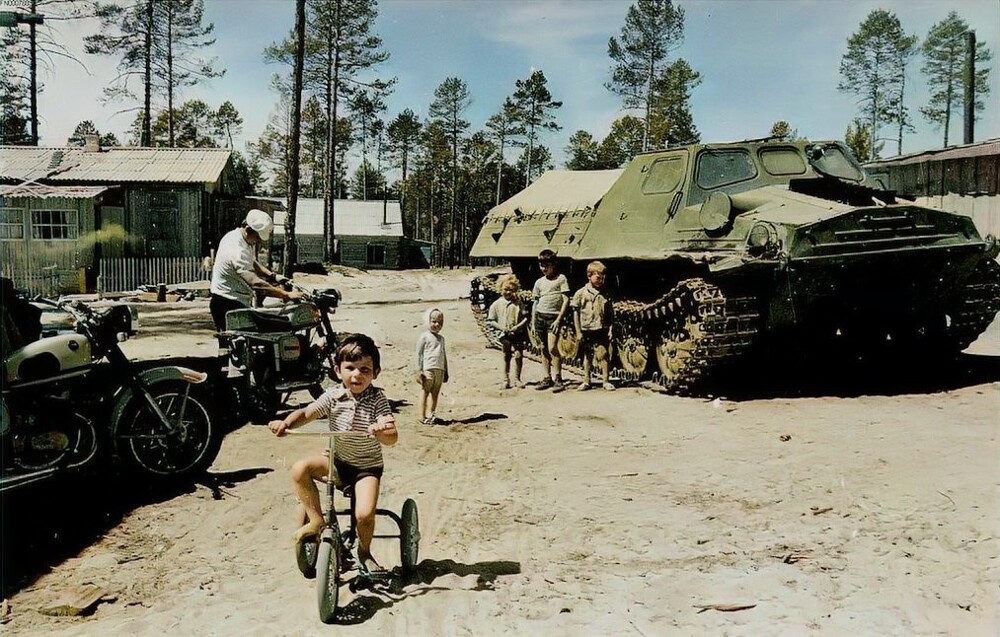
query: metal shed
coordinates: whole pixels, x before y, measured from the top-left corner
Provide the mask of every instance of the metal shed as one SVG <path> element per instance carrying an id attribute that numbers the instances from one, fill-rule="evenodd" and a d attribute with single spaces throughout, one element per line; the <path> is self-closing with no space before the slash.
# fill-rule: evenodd
<path id="1" fill-rule="evenodd" d="M 971 216 L 981 234 L 1000 235 L 1000 140 L 995 139 L 973 144 L 904 155 L 866 164 L 865 168 L 888 188 L 901 194 L 915 197 L 917 203 Z"/>

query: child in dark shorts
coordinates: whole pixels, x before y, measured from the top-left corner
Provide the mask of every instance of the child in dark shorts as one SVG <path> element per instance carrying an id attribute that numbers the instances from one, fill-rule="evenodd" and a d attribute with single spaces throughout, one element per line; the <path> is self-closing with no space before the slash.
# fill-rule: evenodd
<path id="1" fill-rule="evenodd" d="M 551 249 L 544 249 L 539 253 L 538 262 L 543 275 L 535 282 L 532 293 L 531 329 L 540 340 L 543 369 L 543 378 L 536 388 L 540 390 L 551 388 L 556 392 L 564 389 L 562 374 L 562 363 L 559 348 L 559 326 L 568 307 L 570 289 L 566 276 L 557 272 L 556 254 Z"/>
<path id="2" fill-rule="evenodd" d="M 371 337 L 353 333 L 342 340 L 335 354 L 335 363 L 342 383 L 332 387 L 307 407 L 294 411 L 283 419 L 270 421 L 269 428 L 278 436 L 321 417 L 328 416 L 331 431 L 351 433 L 336 439 L 334 462 L 340 484 L 354 486 L 359 570 L 368 574 L 383 571 L 371 555 L 371 549 L 383 463 L 381 445 L 394 445 L 398 438 L 394 417 L 383 390 L 371 384 L 380 372 L 380 358 L 378 349 Z M 328 455 L 315 455 L 298 461 L 291 467 L 294 490 L 305 510 L 307 521 L 294 535 L 295 542 L 303 542 L 317 535 L 325 525 L 316 481 L 327 481 L 329 469 Z"/>
<path id="3" fill-rule="evenodd" d="M 522 388 L 521 377 L 524 350 L 527 344 L 527 317 L 519 297 L 520 286 L 516 275 L 510 274 L 500 279 L 500 288 L 502 296 L 491 304 L 487 313 L 486 324 L 500 333 L 500 342 L 502 347 L 504 362 L 504 388 L 511 388 L 510 370 L 512 357 L 514 361 L 514 386 Z"/>
<path id="4" fill-rule="evenodd" d="M 574 324 L 583 360 L 584 379 L 578 389 L 587 391 L 591 386 L 591 375 L 592 367 L 595 363 L 600 369 L 603 387 L 607 390 L 615 390 L 609 379 L 611 331 L 613 319 L 612 305 L 602 291 L 605 282 L 606 268 L 600 261 L 588 263 L 587 272 L 588 283 L 574 294 L 570 304 L 573 312 Z"/>

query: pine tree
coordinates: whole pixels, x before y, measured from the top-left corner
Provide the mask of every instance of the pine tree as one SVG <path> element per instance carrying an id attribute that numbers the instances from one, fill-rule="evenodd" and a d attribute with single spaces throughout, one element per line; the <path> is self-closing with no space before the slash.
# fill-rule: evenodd
<path id="1" fill-rule="evenodd" d="M 570 170 L 593 170 L 599 167 L 598 159 L 599 147 L 598 143 L 588 131 L 578 130 L 570 137 L 567 145 L 564 150 L 567 157 L 565 167 Z"/>
<path id="2" fill-rule="evenodd" d="M 612 123 L 610 132 L 600 144 L 598 155 L 599 165 L 605 168 L 618 168 L 623 166 L 637 154 L 641 152 L 646 130 L 643 120 L 631 115 L 625 115 Z"/>
<path id="3" fill-rule="evenodd" d="M 966 35 L 969 30 L 967 23 L 952 10 L 946 18 L 932 27 L 929 31 L 922 47 L 924 63 L 921 69 L 926 78 L 930 93 L 930 99 L 926 106 L 920 108 L 920 112 L 927 120 L 943 130 L 943 147 L 949 146 L 949 131 L 953 111 L 961 109 L 966 79 L 965 63 L 967 51 Z M 977 71 L 974 78 L 975 98 L 974 113 L 982 112 L 985 107 L 985 98 L 989 93 L 989 63 L 993 55 L 983 42 L 977 42 L 974 57 Z"/>
<path id="4" fill-rule="evenodd" d="M 141 85 L 143 94 L 143 104 L 140 111 L 140 133 L 137 145 L 150 146 L 151 142 L 154 47 L 157 45 L 155 0 L 135 0 L 127 5 L 95 2 L 95 14 L 100 24 L 99 33 L 84 37 L 86 53 L 91 54 L 119 56 L 118 74 L 104 90 L 105 100 L 129 100 L 137 98 L 132 87 L 137 80 Z"/>
<path id="5" fill-rule="evenodd" d="M 498 157 L 496 169 L 495 194 L 495 205 L 499 205 L 502 198 L 501 188 L 505 159 L 504 154 L 508 145 L 515 145 L 518 137 L 525 134 L 524 124 L 519 121 L 516 103 L 508 96 L 499 111 L 490 117 L 485 123 L 485 127 L 492 137 L 497 148 Z"/>
<path id="6" fill-rule="evenodd" d="M 874 145 L 870 129 L 867 123 L 860 118 L 856 118 L 848 125 L 845 135 L 845 143 L 851 151 L 854 156 L 860 161 L 864 161 L 868 158 L 874 159 L 878 159 L 884 146 L 884 141 Z"/>
<path id="7" fill-rule="evenodd" d="M 773 123 L 768 136 L 784 141 L 791 141 L 799 139 L 797 129 L 792 128 L 788 121 L 782 120 L 778 120 Z"/>
<path id="8" fill-rule="evenodd" d="M 405 232 L 406 236 L 415 236 L 416 225 L 408 206 L 407 196 L 409 187 L 409 170 L 411 161 L 417 150 L 422 125 L 419 119 L 411 109 L 403 109 L 389 125 L 387 131 L 389 153 L 395 165 L 401 169 L 401 177 L 400 198 Z"/>
<path id="9" fill-rule="evenodd" d="M 690 105 L 691 91 L 701 84 L 701 75 L 692 69 L 684 59 L 678 59 L 665 68 L 662 74 L 654 82 L 653 99 L 648 126 L 648 133 L 644 142 L 644 149 L 655 148 L 663 148 L 673 145 L 698 143 L 700 135 L 694 123 Z"/>
<path id="10" fill-rule="evenodd" d="M 158 30 L 156 34 L 156 53 L 153 57 L 153 67 L 163 82 L 162 90 L 166 97 L 168 122 L 168 146 L 175 147 L 175 135 L 173 115 L 175 98 L 180 87 L 194 85 L 204 80 L 224 75 L 225 70 L 215 69 L 215 59 L 207 60 L 196 55 L 198 50 L 213 45 L 216 39 L 210 37 L 214 29 L 214 24 L 202 25 L 203 13 L 203 0 L 171 0 L 167 2 L 156 2 L 154 20 Z"/>
<path id="11" fill-rule="evenodd" d="M 547 85 L 547 80 L 542 70 L 536 70 L 526 79 L 516 81 L 513 99 L 519 121 L 524 125 L 527 144 L 526 160 L 521 163 L 525 169 L 525 186 L 530 185 L 533 168 L 538 165 L 543 165 L 545 161 L 535 162 L 532 158 L 533 149 L 543 131 L 557 131 L 562 128 L 555 121 L 554 111 L 562 106 L 562 101 L 554 101 Z"/>
<path id="12" fill-rule="evenodd" d="M 670 52 L 678 47 L 683 40 L 684 10 L 669 0 L 639 0 L 629 7 L 619 38 L 609 38 L 608 53 L 614 63 L 611 79 L 604 87 L 623 98 L 623 106 L 627 109 L 641 109 L 643 113 L 644 135 L 641 150 L 650 149 L 650 135 L 657 92 L 656 81 L 663 76 Z"/>
<path id="13" fill-rule="evenodd" d="M 349 99 L 357 89 L 373 89 L 384 92 L 390 89 L 395 79 L 364 78 L 364 74 L 388 60 L 390 54 L 383 49 L 381 38 L 373 33 L 378 13 L 377 0 L 308 0 L 305 72 L 304 79 L 307 89 L 317 91 L 323 102 L 329 127 L 327 133 L 327 191 L 325 197 L 326 256 L 332 260 L 335 236 L 333 232 L 335 215 L 334 202 L 345 180 L 346 168 L 338 158 L 343 157 L 345 149 L 343 142 L 352 138 L 351 133 L 345 134 L 340 128 L 347 119 L 341 116 L 339 107 L 342 99 Z M 287 56 L 292 51 L 287 40 L 283 46 Z M 274 53 L 273 47 L 268 49 L 268 53 Z"/>
<path id="14" fill-rule="evenodd" d="M 848 40 L 847 52 L 842 56 L 840 68 L 841 81 L 838 86 L 839 90 L 857 95 L 860 112 L 868 127 L 874 141 L 879 141 L 878 133 L 880 124 L 901 121 L 905 127 L 906 114 L 902 98 L 902 90 L 905 83 L 905 65 L 916 42 L 915 38 L 904 33 L 899 20 L 893 13 L 878 8 L 870 13 Z M 873 157 L 858 157 L 862 162 Z M 873 144 L 871 151 L 876 152 Z"/>
<path id="15" fill-rule="evenodd" d="M 456 220 L 458 164 L 458 151 L 462 135 L 470 124 L 463 116 L 472 102 L 472 97 L 465 82 L 456 77 L 447 77 L 434 91 L 435 100 L 430 104 L 428 115 L 431 121 L 440 125 L 448 141 L 451 150 L 450 163 L 450 175 L 451 181 L 449 215 L 449 265 L 453 266 L 457 263 L 456 246 Z M 463 223 L 463 229 L 468 224 Z"/>
<path id="16" fill-rule="evenodd" d="M 238 135 L 242 130 L 243 120 L 235 106 L 231 102 L 227 100 L 220 106 L 215 115 L 215 134 L 218 140 L 225 143 L 225 147 L 229 148 L 233 148 L 233 138 L 234 134 Z"/>

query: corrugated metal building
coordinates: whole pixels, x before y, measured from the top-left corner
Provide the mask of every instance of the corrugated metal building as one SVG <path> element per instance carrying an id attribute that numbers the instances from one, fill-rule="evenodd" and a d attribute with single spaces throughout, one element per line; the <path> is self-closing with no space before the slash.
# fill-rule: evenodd
<path id="1" fill-rule="evenodd" d="M 978 143 L 904 155 L 866 164 L 865 168 L 873 176 L 881 180 L 884 186 L 901 194 L 915 197 L 917 203 L 971 216 L 981 234 L 1000 235 L 1000 140 L 995 139 Z"/>
<path id="2" fill-rule="evenodd" d="M 247 206 L 244 200 L 229 195 L 232 176 L 231 151 L 223 149 L 191 149 L 114 147 L 101 149 L 93 140 L 83 147 L 51 148 L 0 146 L 0 183 L 10 187 L 0 197 L 0 218 L 4 258 L 21 259 L 23 254 L 47 253 L 59 267 L 62 279 L 68 283 L 79 279 L 79 273 L 66 271 L 70 266 L 87 269 L 88 287 L 92 287 L 96 260 L 103 257 L 204 257 L 224 233 L 235 226 Z"/>
<path id="3" fill-rule="evenodd" d="M 334 203 L 334 234 L 336 246 L 335 263 L 365 269 L 396 269 L 412 267 L 427 267 L 429 256 L 420 250 L 420 244 L 404 236 L 400 203 L 396 201 L 366 201 L 337 199 Z M 323 199 L 299 198 L 297 204 L 295 234 L 299 263 L 319 263 L 323 261 L 325 242 L 323 230 Z M 263 209 L 274 212 L 275 228 L 272 250 L 280 252 L 284 245 L 286 214 L 283 199 L 252 197 L 251 203 L 260 202 Z"/>

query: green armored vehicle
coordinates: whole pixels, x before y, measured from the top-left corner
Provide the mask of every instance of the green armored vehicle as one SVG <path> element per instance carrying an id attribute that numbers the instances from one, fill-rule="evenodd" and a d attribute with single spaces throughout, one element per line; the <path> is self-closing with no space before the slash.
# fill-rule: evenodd
<path id="1" fill-rule="evenodd" d="M 681 147 L 639 155 L 620 171 L 550 171 L 525 190 L 490 211 L 471 250 L 472 258 L 505 260 L 528 292 L 538 275 L 537 256 L 542 249 L 553 249 L 574 290 L 584 284 L 588 262 L 600 259 L 608 268 L 608 291 L 615 309 L 613 370 L 618 378 L 659 380 L 669 391 L 688 393 L 732 363 L 752 363 L 772 350 L 853 357 L 953 356 L 969 345 L 991 323 L 1000 307 L 1000 267 L 995 260 L 999 249 L 993 236 L 981 237 L 968 217 L 916 205 L 878 187 L 839 142 L 761 140 Z M 499 295 L 494 274 L 472 281 L 472 306 L 481 325 L 486 308 Z M 560 351 L 570 362 L 577 354 L 572 325 L 565 323 Z"/>

